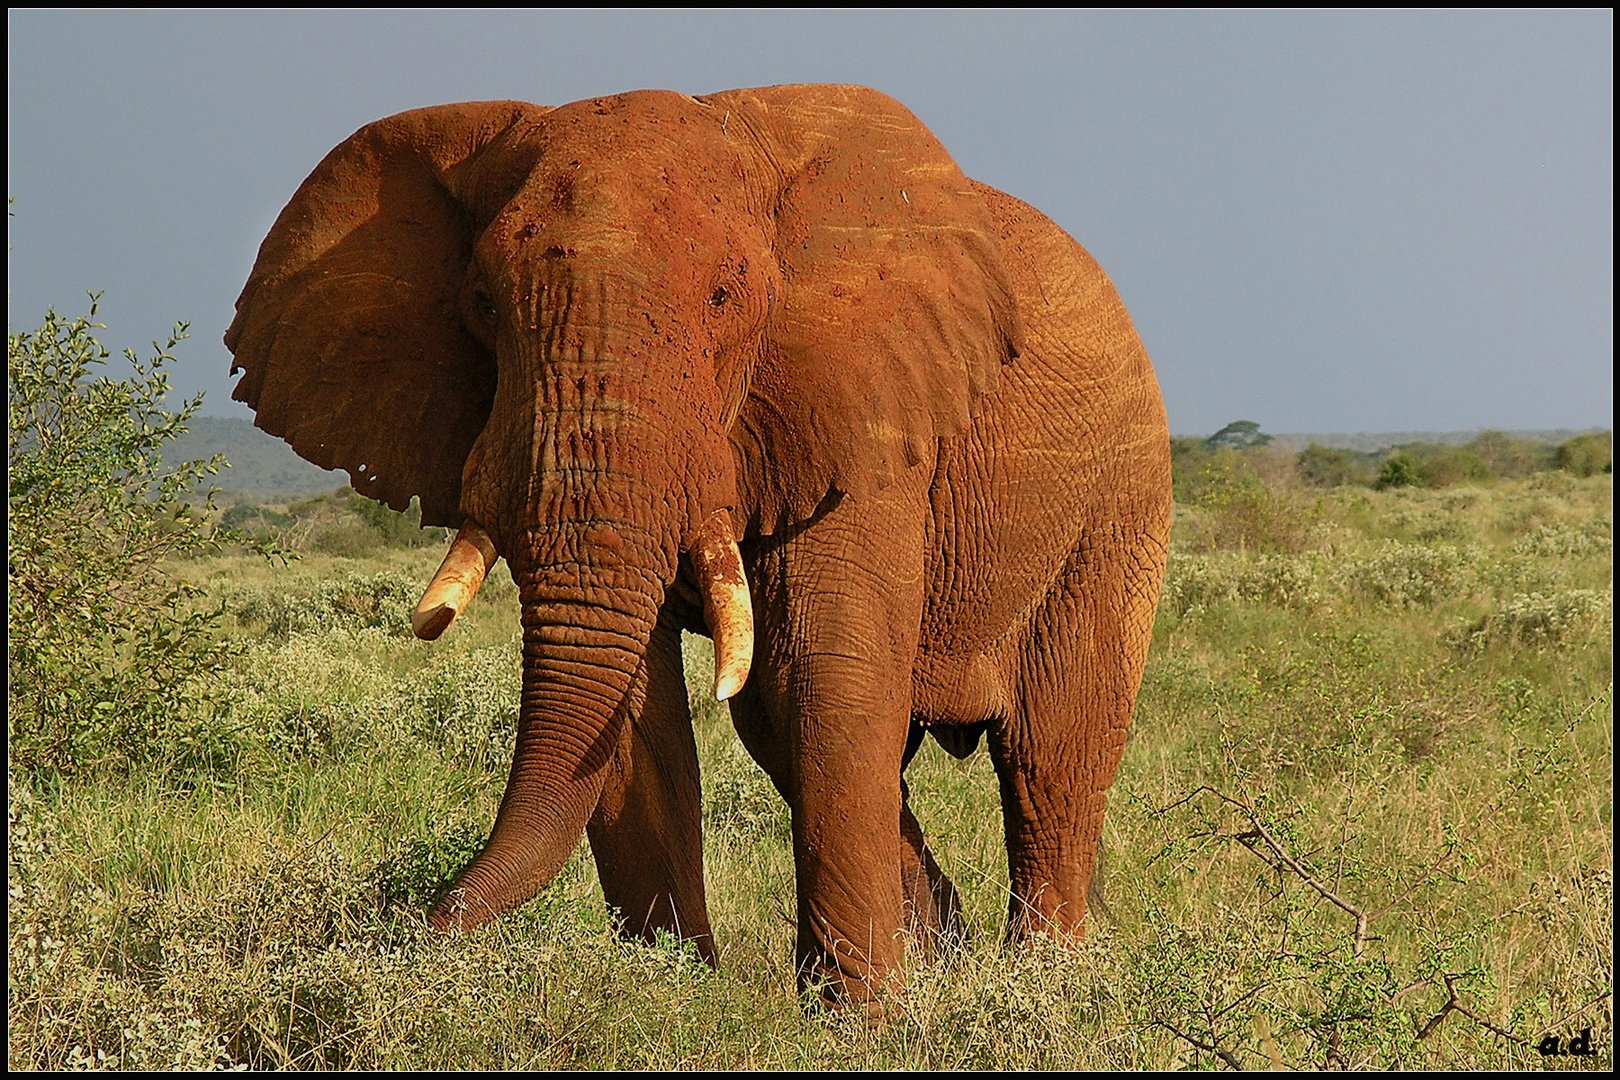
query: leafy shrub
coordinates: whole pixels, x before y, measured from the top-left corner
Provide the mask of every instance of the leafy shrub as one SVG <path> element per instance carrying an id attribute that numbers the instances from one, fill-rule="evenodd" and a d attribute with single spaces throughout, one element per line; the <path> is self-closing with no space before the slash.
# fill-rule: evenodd
<path id="1" fill-rule="evenodd" d="M 511 761 L 520 706 L 521 678 L 518 647 L 512 646 L 485 648 L 465 655 L 441 655 L 425 668 L 411 673 L 394 690 L 386 710 L 392 717 L 407 718 L 409 730 L 452 760 L 475 769 L 504 769 Z"/>
<path id="2" fill-rule="evenodd" d="M 1395 448 L 1383 462 L 1375 486 L 1381 489 L 1412 486 L 1443 488 L 1465 483 L 1479 483 L 1497 478 L 1492 468 L 1474 447 L 1429 443 L 1408 443 Z"/>
<path id="3" fill-rule="evenodd" d="M 1483 558 L 1477 549 L 1447 545 L 1406 544 L 1388 540 L 1370 555 L 1345 561 L 1338 569 L 1338 581 L 1347 592 L 1381 604 L 1397 607 L 1423 607 L 1433 605 L 1462 584 L 1469 572 Z"/>
<path id="4" fill-rule="evenodd" d="M 1556 558 L 1583 558 L 1613 550 L 1612 522 L 1608 520 L 1590 521 L 1578 527 L 1557 523 L 1545 525 L 1513 544 L 1511 550 L 1516 554 Z"/>
<path id="5" fill-rule="evenodd" d="M 1173 551 L 1160 606 L 1179 615 L 1225 602 L 1261 603 L 1288 609 L 1305 609 L 1319 604 L 1323 599 L 1319 587 L 1319 570 L 1313 561 L 1297 555 L 1263 555 L 1244 557 L 1229 553 L 1182 556 Z"/>
<path id="6" fill-rule="evenodd" d="M 424 584 L 400 572 L 384 571 L 369 575 L 349 573 L 335 579 L 319 581 L 313 588 L 284 589 L 276 588 L 247 591 L 233 604 L 239 622 L 262 625 L 266 634 L 280 638 L 331 629 L 378 629 L 395 636 L 411 636 L 410 619 Z"/>
<path id="7" fill-rule="evenodd" d="M 1402 452 L 1396 452 L 1387 457 L 1379 469 L 1377 478 L 1374 485 L 1378 490 L 1415 486 L 1423 483 L 1425 478 L 1420 464 L 1412 455 Z"/>
<path id="8" fill-rule="evenodd" d="M 1546 442 L 1511 436 L 1501 431 L 1485 430 L 1466 444 L 1465 449 L 1481 460 L 1490 475 L 1500 478 L 1521 478 L 1554 466 L 1556 449 Z"/>
<path id="9" fill-rule="evenodd" d="M 422 528 L 420 505 L 414 497 L 406 511 L 396 512 L 384 504 L 362 496 L 349 487 L 342 487 L 320 496 L 293 504 L 285 512 L 290 521 L 284 533 L 287 544 L 298 549 L 346 557 L 364 557 L 388 548 L 411 548 L 437 545 L 447 542 L 447 530 L 437 527 Z"/>
<path id="10" fill-rule="evenodd" d="M 211 681 L 192 677 L 219 671 L 231 647 L 217 635 L 220 611 L 203 605 L 201 590 L 171 574 L 172 559 L 213 549 L 225 536 L 206 521 L 212 505 L 188 502 L 197 484 L 224 464 L 220 458 L 165 467 L 160 450 L 181 433 L 202 402 L 199 394 L 173 413 L 163 407 L 173 349 L 187 335 L 184 323 L 146 360 L 126 349 L 129 377 L 94 376 L 111 355 L 96 337 L 94 297 L 88 317 L 65 319 L 49 311 L 39 332 L 8 334 L 8 629 L 9 633 L 8 736 L 12 763 L 27 769 L 69 770 L 96 762 L 130 763 L 177 756 L 207 767 L 218 748 L 214 720 L 221 703 L 206 690 Z"/>
<path id="11" fill-rule="evenodd" d="M 789 809 L 770 781 L 739 743 L 731 742 L 717 766 L 705 771 L 703 789 L 705 829 L 740 839 L 771 835 L 787 838 L 791 830 Z"/>
<path id="12" fill-rule="evenodd" d="M 440 897 L 459 872 L 467 866 L 482 848 L 488 831 L 486 826 L 468 821 L 426 838 L 414 838 L 397 845 L 370 874 L 367 881 L 385 903 L 396 904 L 414 911 L 427 907 Z"/>
<path id="13" fill-rule="evenodd" d="M 1429 486 L 1440 488 L 1466 483 L 1477 483 L 1495 478 L 1490 467 L 1478 453 L 1469 447 L 1453 447 L 1431 452 L 1423 460 L 1422 471 L 1425 483 Z"/>
<path id="14" fill-rule="evenodd" d="M 272 507 L 246 503 L 239 503 L 225 511 L 220 518 L 220 524 L 224 527 L 238 533 L 265 541 L 278 540 L 295 524 L 295 518 L 290 514 Z"/>
<path id="15" fill-rule="evenodd" d="M 107 948 L 117 928 L 107 924 L 108 899 L 103 891 L 78 877 L 63 882 L 48 875 L 58 839 L 56 825 L 21 777 L 8 776 L 8 993 L 9 1065 L 25 1069 L 207 1070 L 230 1065 L 223 1041 L 161 985 L 114 978 L 100 966 L 106 958 L 123 950 Z"/>
<path id="16" fill-rule="evenodd" d="M 1206 549 L 1231 549 L 1275 552 L 1303 550 L 1308 544 L 1309 534 L 1304 514 L 1297 502 L 1265 485 L 1247 462 L 1233 451 L 1225 451 L 1204 463 L 1197 474 L 1182 481 L 1188 492 L 1185 502 L 1202 510 L 1200 536 L 1193 540 L 1194 546 Z"/>
<path id="17" fill-rule="evenodd" d="M 1533 593 L 1516 596 L 1482 619 L 1466 624 L 1452 631 L 1448 638 L 1454 643 L 1475 646 L 1514 642 L 1534 644 L 1563 642 L 1602 632 L 1612 624 L 1612 594 L 1590 589 L 1574 589 L 1549 593 Z"/>
<path id="18" fill-rule="evenodd" d="M 1377 478 L 1378 472 L 1373 456 L 1348 449 L 1327 447 L 1312 442 L 1296 456 L 1296 466 L 1300 480 L 1308 486 L 1320 488 L 1350 485 L 1371 486 Z"/>
<path id="19" fill-rule="evenodd" d="M 389 683 L 370 655 L 387 639 L 375 629 L 357 631 L 338 629 L 316 634 L 295 635 L 283 641 L 262 640 L 251 643 L 222 680 L 234 701 L 230 717 L 242 743 L 272 760 L 324 760 L 336 752 L 377 744 L 375 717 L 392 714 L 385 699 Z"/>
<path id="20" fill-rule="evenodd" d="M 1599 434 L 1587 434 L 1570 439 L 1559 446 L 1555 454 L 1555 462 L 1558 468 L 1578 476 L 1588 476 L 1612 473 L 1612 431 Z"/>

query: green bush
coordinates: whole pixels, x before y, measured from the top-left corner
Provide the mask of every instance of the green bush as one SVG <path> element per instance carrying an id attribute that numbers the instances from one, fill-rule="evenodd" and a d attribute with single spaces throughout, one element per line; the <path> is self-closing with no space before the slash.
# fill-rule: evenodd
<path id="1" fill-rule="evenodd" d="M 220 518 L 220 524 L 228 529 L 263 540 L 275 540 L 280 538 L 296 523 L 292 515 L 270 506 L 263 506 L 250 503 L 241 503 L 225 511 Z"/>
<path id="2" fill-rule="evenodd" d="M 1497 474 L 1473 445 L 1462 446 L 1428 443 L 1409 443 L 1394 448 L 1380 468 L 1375 486 L 1380 489 L 1414 486 L 1441 488 L 1468 483 L 1478 483 L 1497 479 Z M 1487 448 L 1495 447 L 1494 443 L 1487 441 Z M 1509 450 L 1503 449 L 1504 461 Z"/>
<path id="3" fill-rule="evenodd" d="M 1194 547 L 1278 552 L 1302 551 L 1310 542 L 1305 516 L 1294 499 L 1269 487 L 1257 476 L 1251 463 L 1236 451 L 1224 450 L 1203 460 L 1196 473 L 1180 478 L 1184 494 L 1178 493 L 1177 500 L 1203 511 L 1200 530 L 1203 535 L 1187 538 Z"/>
<path id="4" fill-rule="evenodd" d="M 1486 430 L 1466 444 L 1466 449 L 1478 457 L 1493 476 L 1501 478 L 1520 478 L 1554 467 L 1556 450 L 1549 443 L 1514 437 L 1500 431 Z"/>
<path id="5" fill-rule="evenodd" d="M 69 770 L 96 762 L 132 762 L 179 755 L 208 762 L 226 752 L 216 719 L 222 705 L 196 676 L 219 670 L 231 647 L 217 636 L 219 609 L 204 606 L 200 589 L 173 575 L 173 559 L 214 549 L 227 535 L 208 522 L 211 502 L 192 503 L 196 485 L 223 465 L 221 458 L 165 467 L 161 448 L 180 434 L 202 403 L 200 394 L 174 412 L 164 408 L 172 350 L 187 334 L 183 323 L 145 361 L 130 349 L 123 354 L 132 373 L 121 379 L 99 374 L 111 354 L 96 337 L 94 296 L 88 317 L 66 319 L 50 311 L 38 332 L 8 334 L 8 629 L 9 633 L 8 732 L 11 762 L 25 769 Z"/>
<path id="6" fill-rule="evenodd" d="M 1346 561 L 1338 569 L 1340 584 L 1351 594 L 1384 605 L 1395 607 L 1429 607 L 1449 596 L 1466 581 L 1471 571 L 1483 561 L 1482 553 L 1474 548 L 1446 545 L 1404 544 L 1391 540 L 1365 557 Z"/>
<path id="7" fill-rule="evenodd" d="M 1351 485 L 1371 486 L 1377 478 L 1378 470 L 1371 456 L 1348 449 L 1328 447 L 1313 443 L 1297 454 L 1296 465 L 1300 480 L 1308 486 L 1321 488 Z"/>
<path id="8" fill-rule="evenodd" d="M 388 682 L 373 660 L 377 650 L 389 640 L 374 629 L 356 631 L 339 629 L 316 634 L 299 634 L 282 641 L 263 639 L 251 642 L 223 681 L 234 701 L 232 714 L 241 742 L 271 761 L 324 761 L 339 753 L 368 749 L 377 745 L 375 717 L 384 712 L 382 698 Z"/>
<path id="9" fill-rule="evenodd" d="M 1590 434 L 1578 436 L 1563 443 L 1557 448 L 1554 459 L 1558 468 L 1579 476 L 1588 476 L 1612 473 L 1612 431 L 1599 434 Z"/>
<path id="10" fill-rule="evenodd" d="M 428 838 L 414 838 L 398 844 L 371 873 L 366 881 L 382 901 L 412 910 L 424 909 L 438 900 L 460 871 L 467 867 L 482 848 L 488 832 L 487 827 L 475 822 L 464 822 Z"/>
<path id="11" fill-rule="evenodd" d="M 1581 639 L 1600 633 L 1612 625 L 1612 593 L 1589 589 L 1573 589 L 1547 593 L 1532 593 L 1515 596 L 1482 619 L 1465 624 L 1450 633 L 1448 639 L 1454 644 L 1481 646 L 1496 643 L 1549 644 Z"/>
<path id="12" fill-rule="evenodd" d="M 707 833 L 744 842 L 771 835 L 787 840 L 791 832 L 789 809 L 769 780 L 738 743 L 732 742 L 717 766 L 703 776 L 704 824 Z"/>
<path id="13" fill-rule="evenodd" d="M 404 678 L 395 690 L 387 713 L 394 718 L 408 718 L 407 729 L 460 766 L 481 770 L 504 770 L 510 765 L 516 733 L 521 693 L 520 649 L 515 645 L 484 648 L 468 654 L 446 654 Z"/>
<path id="14" fill-rule="evenodd" d="M 1584 558 L 1613 550 L 1612 521 L 1591 521 L 1578 527 L 1557 523 L 1545 525 L 1513 544 L 1511 549 L 1512 553 L 1558 558 Z"/>
<path id="15" fill-rule="evenodd" d="M 1215 553 L 1204 555 L 1181 555 L 1173 550 L 1160 607 L 1179 615 L 1231 601 L 1265 604 L 1286 609 L 1309 609 L 1322 602 L 1318 567 L 1306 556 L 1280 554 L 1272 555 L 1241 556 L 1234 553 Z"/>
<path id="16" fill-rule="evenodd" d="M 332 629 L 376 629 L 395 636 L 411 636 L 410 619 L 422 590 L 422 583 L 400 572 L 383 571 L 369 575 L 350 573 L 336 579 L 318 581 L 313 588 L 290 589 L 275 587 L 245 592 L 232 604 L 239 622 L 262 626 L 266 634 L 284 639 L 294 635 Z"/>
<path id="17" fill-rule="evenodd" d="M 1418 485 L 1425 482 L 1420 464 L 1412 455 L 1402 452 L 1397 452 L 1388 456 L 1380 467 L 1375 485 L 1380 490 Z"/>

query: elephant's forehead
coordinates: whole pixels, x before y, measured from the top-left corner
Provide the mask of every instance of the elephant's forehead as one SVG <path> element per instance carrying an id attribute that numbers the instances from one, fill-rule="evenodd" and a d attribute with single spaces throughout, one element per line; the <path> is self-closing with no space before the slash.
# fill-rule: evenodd
<path id="1" fill-rule="evenodd" d="M 711 246 L 725 247 L 727 235 L 737 233 L 746 205 L 737 180 L 745 168 L 736 149 L 728 145 L 708 107 L 669 92 L 641 92 L 562 107 L 546 118 L 543 153 L 498 217 L 493 231 L 499 244 L 526 244 L 539 240 L 570 250 L 587 245 L 604 253 L 622 253 L 632 244 L 679 248 L 694 256 Z"/>
<path id="2" fill-rule="evenodd" d="M 545 158 L 558 159 L 574 154 L 569 160 L 641 174 L 679 164 L 700 172 L 709 166 L 719 170 L 737 156 L 734 142 L 726 138 L 725 117 L 698 100 L 668 91 L 640 91 L 577 102 L 554 109 L 544 120 Z"/>

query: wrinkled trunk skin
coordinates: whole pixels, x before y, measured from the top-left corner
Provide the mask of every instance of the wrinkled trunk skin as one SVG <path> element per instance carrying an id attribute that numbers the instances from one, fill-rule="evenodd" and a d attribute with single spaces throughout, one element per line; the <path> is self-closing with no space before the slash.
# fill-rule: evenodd
<path id="1" fill-rule="evenodd" d="M 575 848 L 598 801 L 625 714 L 630 688 L 641 664 L 662 595 L 662 583 L 652 581 L 647 574 L 622 567 L 603 576 L 617 579 L 582 588 L 575 573 L 551 570 L 526 573 L 520 581 L 523 617 L 523 693 L 514 756 L 506 791 L 487 845 L 463 873 L 429 918 L 437 929 L 454 925 L 468 930 L 531 898 L 554 877 Z"/>
<path id="2" fill-rule="evenodd" d="M 718 424 L 712 371 L 704 371 L 705 356 L 673 356 L 669 337 L 655 343 L 599 321 L 602 310 L 640 311 L 644 306 L 606 282 L 586 290 L 575 283 L 535 286 L 519 303 L 530 312 L 516 346 L 498 347 L 500 382 L 489 422 L 470 455 L 463 486 L 462 511 L 488 530 L 520 588 L 524 645 L 522 700 L 513 765 L 489 842 L 429 916 L 434 927 L 474 927 L 531 898 L 553 878 L 577 845 L 600 798 L 668 583 L 702 513 L 735 503 L 730 454 Z M 575 318 L 573 296 L 590 296 L 596 321 Z"/>

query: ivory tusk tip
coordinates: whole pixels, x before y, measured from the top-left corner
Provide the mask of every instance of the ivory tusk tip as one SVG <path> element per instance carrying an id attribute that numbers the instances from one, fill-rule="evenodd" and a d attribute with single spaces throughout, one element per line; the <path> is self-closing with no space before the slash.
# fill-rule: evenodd
<path id="1" fill-rule="evenodd" d="M 741 675 L 729 674 L 716 677 L 715 692 L 716 700 L 720 702 L 727 701 L 738 693 L 746 681 L 746 673 Z"/>
<path id="2" fill-rule="evenodd" d="M 436 640 L 451 624 L 459 612 L 452 605 L 442 604 L 426 610 L 419 610 L 413 613 L 411 622 L 413 633 L 420 639 L 427 641 Z"/>

